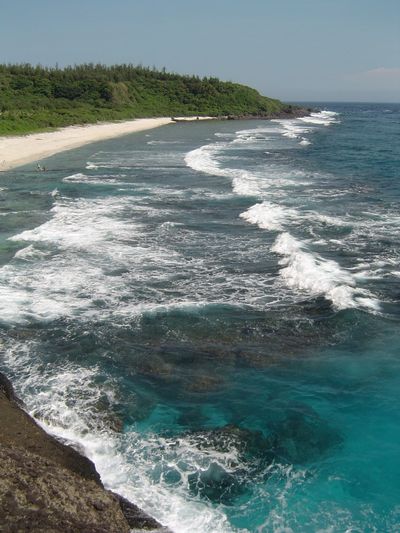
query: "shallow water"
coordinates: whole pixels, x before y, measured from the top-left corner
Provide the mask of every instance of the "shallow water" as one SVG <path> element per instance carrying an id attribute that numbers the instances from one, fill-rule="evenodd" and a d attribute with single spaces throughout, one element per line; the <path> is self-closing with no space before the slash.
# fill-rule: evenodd
<path id="1" fill-rule="evenodd" d="M 3 350 L 1 366 L 10 376 L 29 409 L 52 432 L 81 445 L 96 464 L 105 484 L 136 502 L 176 532 L 398 531 L 400 527 L 399 484 L 400 451 L 399 284 L 399 105 L 327 105 L 310 117 L 287 121 L 234 121 L 174 125 L 81 148 L 46 160 L 47 173 L 36 173 L 32 165 L 0 175 L 0 340 Z"/>

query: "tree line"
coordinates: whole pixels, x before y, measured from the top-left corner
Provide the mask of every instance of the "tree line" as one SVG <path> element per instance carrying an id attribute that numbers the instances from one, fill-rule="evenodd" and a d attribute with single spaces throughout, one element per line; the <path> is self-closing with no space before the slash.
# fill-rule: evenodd
<path id="1" fill-rule="evenodd" d="M 107 66 L 99 64 L 88 63 L 61 68 L 27 64 L 0 64 L 0 134 L 22 133 L 81 123 L 90 123 L 102 120 L 115 120 L 135 118 L 179 115 L 191 116 L 272 116 L 291 111 L 290 107 L 277 100 L 260 95 L 256 90 L 240 84 L 222 81 L 217 78 L 182 75 L 140 65 L 124 64 Z"/>

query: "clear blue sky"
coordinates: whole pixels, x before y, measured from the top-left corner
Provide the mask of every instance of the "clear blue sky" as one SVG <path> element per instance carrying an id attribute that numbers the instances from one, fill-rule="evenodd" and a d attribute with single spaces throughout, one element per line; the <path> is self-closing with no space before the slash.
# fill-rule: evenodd
<path id="1" fill-rule="evenodd" d="M 251 85 L 265 94 L 289 101 L 302 100 L 400 101 L 400 0 L 119 0 L 0 0 L 0 62 L 28 62 L 49 65 L 64 65 L 83 62 L 119 63 L 129 62 L 166 68 L 177 72 L 210 75 Z"/>

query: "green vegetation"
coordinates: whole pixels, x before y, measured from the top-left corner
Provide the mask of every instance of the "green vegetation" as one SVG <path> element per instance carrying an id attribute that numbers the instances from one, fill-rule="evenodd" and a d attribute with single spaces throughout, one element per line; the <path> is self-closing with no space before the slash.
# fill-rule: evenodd
<path id="1" fill-rule="evenodd" d="M 194 76 L 185 76 L 132 65 L 121 65 L 109 66 L 86 64 L 62 69 L 27 65 L 0 65 L 0 135 L 18 134 L 55 128 L 68 125 L 144 117 L 171 116 L 223 116 L 227 115 L 244 116 L 269 116 L 291 112 L 292 108 L 277 100 L 262 96 L 254 89 L 238 84 L 220 81 L 216 78 L 201 78 Z"/>

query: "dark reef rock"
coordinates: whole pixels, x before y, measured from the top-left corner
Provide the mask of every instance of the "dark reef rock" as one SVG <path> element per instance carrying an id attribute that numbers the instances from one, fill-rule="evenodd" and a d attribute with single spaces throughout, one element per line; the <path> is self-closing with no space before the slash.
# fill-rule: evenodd
<path id="1" fill-rule="evenodd" d="M 121 496 L 115 495 L 119 502 L 120 507 L 130 527 L 136 530 L 144 530 L 156 532 L 161 532 L 168 533 L 169 529 L 161 527 L 159 523 L 154 519 L 150 517 L 134 504 L 130 502 Z"/>
<path id="2" fill-rule="evenodd" d="M 173 374 L 173 367 L 162 359 L 162 358 L 154 354 L 153 357 L 144 359 L 140 361 L 137 367 L 137 371 L 142 374 L 150 376 L 156 378 L 166 379 L 170 379 Z"/>
<path id="3" fill-rule="evenodd" d="M 287 118 L 290 119 L 307 116 L 311 113 L 315 111 L 314 109 L 288 105 L 284 110 L 273 113 L 267 113 L 259 115 L 258 114 L 242 115 L 229 115 L 224 117 L 220 117 L 221 119 L 232 120 L 245 120 L 260 119 L 264 120 L 275 119 L 283 119 Z"/>
<path id="4" fill-rule="evenodd" d="M 185 389 L 189 392 L 203 393 L 218 390 L 222 386 L 223 382 L 219 377 L 212 376 L 204 374 L 205 375 L 198 375 L 193 377 L 187 385 L 186 383 Z"/>
<path id="5" fill-rule="evenodd" d="M 49 435 L 37 425 L 33 419 L 19 407 L 11 384 L 5 376 L 0 373 L 0 469 L 0 532 L 9 533 L 13 532 L 54 533 L 61 531 L 68 533 L 128 533 L 130 529 L 167 532 L 165 528 L 128 501 L 104 489 L 93 463 L 70 446 L 65 445 Z"/>
<path id="6" fill-rule="evenodd" d="M 225 454 L 229 456 L 230 452 L 235 451 L 237 460 L 228 460 L 225 466 L 213 461 L 206 470 L 200 470 L 190 475 L 188 479 L 190 489 L 192 493 L 208 499 L 215 503 L 221 503 L 227 505 L 232 504 L 234 499 L 245 492 L 248 482 L 256 476 L 261 475 L 266 467 L 272 462 L 273 458 L 268 447 L 269 443 L 260 431 L 254 431 L 231 424 L 217 429 L 190 434 L 190 438 L 200 450 L 214 450 L 220 454 Z"/>
<path id="7" fill-rule="evenodd" d="M 275 427 L 273 432 L 268 438 L 268 444 L 275 457 L 276 461 L 282 461 L 294 464 L 302 464 L 307 462 L 311 462 L 317 459 L 331 448 L 340 444 L 341 439 L 338 433 L 321 419 L 314 411 L 308 409 L 308 412 L 293 412 L 282 422 Z"/>
<path id="8" fill-rule="evenodd" d="M 248 461 L 257 458 L 261 458 L 266 456 L 270 457 L 268 449 L 268 442 L 260 431 L 255 431 L 240 427 L 234 424 L 230 424 L 223 427 L 200 433 L 196 437 L 196 445 L 201 449 L 213 449 L 220 453 L 226 453 L 233 449 L 237 450 L 241 458 Z"/>
<path id="9" fill-rule="evenodd" d="M 10 401 L 20 404 L 22 403 L 15 393 L 11 382 L 10 381 L 4 374 L 0 373 L 0 393 L 3 393 L 6 398 Z"/>
<path id="10" fill-rule="evenodd" d="M 192 494 L 206 498 L 215 503 L 221 503 L 227 505 L 231 504 L 234 498 L 243 493 L 245 489 L 245 484 L 243 484 L 237 474 L 233 474 L 227 471 L 217 463 L 211 463 L 207 470 L 195 472 L 188 476 L 189 487 Z"/>
<path id="11" fill-rule="evenodd" d="M 211 430 L 191 433 L 188 437 L 199 450 L 213 450 L 220 454 L 227 454 L 227 458 L 233 450 L 236 460 L 227 460 L 224 468 L 220 463 L 214 462 L 206 469 L 191 474 L 188 479 L 190 489 L 192 493 L 208 499 L 215 503 L 230 505 L 234 499 L 245 491 L 248 481 L 258 478 L 262 480 L 270 475 L 270 466 L 275 463 L 286 464 L 302 464 L 311 463 L 340 443 L 341 439 L 338 433 L 323 420 L 311 409 L 305 406 L 299 406 L 297 410 L 291 411 L 282 421 L 273 424 L 266 428 L 270 432 L 266 437 L 262 432 L 239 427 L 233 424 Z"/>

